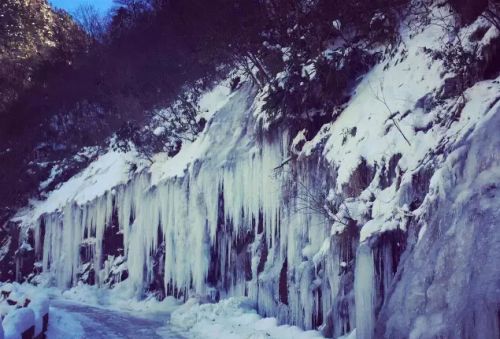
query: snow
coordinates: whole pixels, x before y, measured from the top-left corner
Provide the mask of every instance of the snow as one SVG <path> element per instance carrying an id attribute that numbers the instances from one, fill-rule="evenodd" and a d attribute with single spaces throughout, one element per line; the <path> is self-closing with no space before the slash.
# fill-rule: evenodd
<path id="1" fill-rule="evenodd" d="M 246 298 L 230 298 L 215 304 L 201 304 L 195 299 L 191 299 L 172 313 L 171 321 L 173 325 L 182 329 L 188 332 L 191 338 L 204 338 L 208 339 L 213 338 L 227 339 L 250 338 L 260 338 L 279 339 L 283 338 L 298 339 L 323 338 L 318 331 L 304 331 L 295 326 L 283 325 L 279 326 L 275 318 L 263 318 L 257 314 L 253 308 L 250 300 Z"/>
<path id="2" fill-rule="evenodd" d="M 33 249 L 30 244 L 25 241 L 23 241 L 23 242 L 19 248 L 19 250 L 29 251 L 33 250 Z"/>
<path id="3" fill-rule="evenodd" d="M 229 78 L 216 86 L 211 90 L 203 94 L 200 98 L 198 103 L 200 110 L 202 113 L 201 117 L 205 118 L 207 121 L 211 120 L 214 114 L 224 106 L 226 105 L 229 100 L 231 96 L 230 89 L 230 78 Z M 238 74 L 234 74 L 234 76 L 238 76 Z"/>
<path id="4" fill-rule="evenodd" d="M 409 146 L 396 128 L 391 128 L 388 134 L 384 135 L 385 127 L 391 114 L 397 112 L 403 113 L 414 108 L 414 103 L 423 96 L 439 86 L 443 81 L 440 76 L 442 69 L 439 62 L 430 63 L 428 56 L 423 53 L 422 47 L 432 48 L 441 32 L 439 27 L 430 26 L 424 31 L 412 39 L 412 43 L 407 45 L 408 50 L 406 59 L 399 63 L 384 70 L 386 63 L 377 65 L 367 74 L 357 88 L 349 104 L 336 121 L 329 126 L 329 137 L 326 144 L 324 154 L 326 158 L 333 162 L 337 159 L 342 159 L 338 171 L 337 190 L 348 181 L 352 172 L 363 158 L 371 164 L 384 157 L 388 158 L 394 153 L 412 154 L 412 163 L 408 163 L 406 167 L 410 168 L 415 166 L 422 153 L 427 151 L 427 147 L 417 144 L 416 136 L 411 127 L 413 123 L 409 119 L 425 115 L 417 112 L 398 122 L 405 135 L 414 146 Z M 348 137 L 344 145 L 341 136 L 344 129 L 350 130 L 354 125 L 357 129 L 356 137 Z M 390 111 L 378 98 L 387 100 Z M 310 148 L 315 144 L 313 140 L 309 146 Z M 324 137 L 320 134 L 317 138 Z"/>
<path id="5" fill-rule="evenodd" d="M 34 312 L 35 318 L 35 336 L 36 336 L 42 333 L 43 327 L 43 317 L 49 313 L 49 305 L 50 303 L 48 298 L 43 296 L 42 296 L 30 302 L 31 303 L 27 306 Z"/>
<path id="6" fill-rule="evenodd" d="M 334 20 L 332 23 L 333 28 L 338 31 L 340 31 L 342 25 L 341 24 L 340 20 Z"/>
<path id="7" fill-rule="evenodd" d="M 426 95 L 438 92 L 452 74 L 446 73 L 439 61 L 433 60 L 423 49 L 439 49 L 444 33 L 443 28 L 438 25 L 430 25 L 412 38 L 407 30 L 402 31 L 406 49 L 405 58 L 397 56 L 377 65 L 365 76 L 355 90 L 347 107 L 335 121 L 324 126 L 315 138 L 304 145 L 301 156 L 308 156 L 327 140 L 323 150 L 323 156 L 336 168 L 337 176 L 335 191 L 337 195 L 343 195 L 343 187 L 349 184 L 352 174 L 363 159 L 371 167 L 387 161 L 397 154 L 402 154 L 398 166 L 403 173 L 402 186 L 409 184 L 412 176 L 426 160 L 431 152 L 439 147 L 445 140 L 451 144 L 472 131 L 478 121 L 488 121 L 488 112 L 496 101 L 500 90 L 498 79 L 479 82 L 464 92 L 466 101 L 459 121 L 447 127 L 437 123 L 456 106 L 460 98 L 451 98 L 440 104 L 435 104 L 428 113 L 415 103 Z M 361 243 L 375 234 L 396 228 L 402 228 L 401 215 L 404 191 L 393 186 L 383 190 L 377 189 L 378 181 L 374 180 L 365 192 L 375 195 L 372 220 L 365 223 L 361 231 L 360 239 Z M 491 26 L 479 46 L 487 44 L 499 32 Z M 482 22 L 479 18 L 477 23 L 463 29 L 461 35 L 469 34 Z M 353 128 L 357 128 L 356 135 L 343 138 L 343 131 Z M 432 122 L 430 131 L 425 132 L 414 132 Z M 393 120 L 388 118 L 395 113 L 395 120 L 404 135 L 396 128 Z"/>
<path id="8" fill-rule="evenodd" d="M 16 339 L 21 338 L 21 334 L 28 330 L 35 325 L 35 317 L 34 313 L 31 309 L 27 308 L 19 308 L 7 314 L 3 320 L 2 324 L 3 324 L 6 339 Z"/>
<path id="9" fill-rule="evenodd" d="M 46 180 L 42 181 L 39 186 L 41 190 L 43 190 L 47 188 L 54 180 L 56 177 L 57 176 L 62 173 L 62 169 L 57 166 L 53 166 L 51 169 L 51 172 L 49 176 Z"/>
<path id="10" fill-rule="evenodd" d="M 356 329 L 354 329 L 354 330 L 347 334 L 339 337 L 336 339 L 357 339 L 356 333 Z"/>
<path id="11" fill-rule="evenodd" d="M 189 333 L 189 337 L 196 338 L 294 338 L 298 339 L 323 338 L 318 331 L 304 331 L 295 326 L 279 325 L 275 318 L 263 318 L 256 313 L 253 303 L 247 298 L 230 298 L 215 304 L 200 304 L 197 299 L 190 299 L 183 305 L 170 296 L 161 302 L 151 296 L 143 300 L 135 300 L 129 297 L 125 282 L 110 290 L 82 284 L 61 293 L 55 289 L 46 289 L 25 284 L 13 286 L 17 289 L 42 295 L 49 293 L 55 298 L 60 300 L 64 299 L 83 304 L 89 304 L 107 310 L 125 311 L 146 316 L 154 316 L 160 312 L 173 312 L 170 322 L 166 326 Z M 78 314 L 66 313 L 59 307 L 51 307 L 49 327 L 46 333 L 47 338 L 83 338 L 85 333 L 81 323 L 88 320 Z M 41 299 L 40 303 L 33 301 L 29 308 L 35 311 L 34 323 L 38 329 L 37 309 L 42 315 L 49 311 L 47 299 Z M 161 328 L 157 333 L 162 333 Z M 35 333 L 39 333 L 37 329 Z"/>
<path id="12" fill-rule="evenodd" d="M 19 333 L 25 327 L 28 321 L 31 325 L 27 327 L 35 326 L 35 336 L 42 332 L 43 320 L 43 316 L 47 314 L 49 310 L 49 300 L 46 292 L 42 289 L 36 288 L 28 284 L 8 283 L 0 285 L 0 291 L 9 293 L 8 299 L 17 303 L 14 305 L 10 305 L 4 300 L 0 299 L 0 316 L 5 316 L 4 325 L 7 333 L 15 337 L 15 333 Z M 28 310 L 29 312 L 24 311 L 18 315 L 17 310 Z M 25 305 L 27 303 L 27 308 L 18 308 Z M 33 317 L 33 322 L 30 321 L 31 314 Z M 15 313 L 17 315 L 10 315 Z"/>
<path id="13" fill-rule="evenodd" d="M 105 289 L 94 286 L 86 285 L 81 283 L 74 287 L 59 294 L 58 297 L 80 303 L 114 310 L 134 312 L 144 314 L 150 314 L 158 312 L 171 312 L 179 306 L 180 301 L 172 297 L 167 297 L 160 302 L 155 296 L 151 294 L 139 300 L 134 295 L 136 291 L 132 289 L 128 281 L 125 281 L 118 284 L 111 289 Z"/>
<path id="14" fill-rule="evenodd" d="M 2 318 L 8 314 L 16 309 L 15 305 L 9 305 L 4 297 L 2 296 L 0 300 L 0 318 Z M 8 284 L 6 285 L 1 286 L 1 291 L 4 292 L 9 292 L 12 285 Z"/>
<path id="15" fill-rule="evenodd" d="M 46 334 L 46 338 L 49 339 L 70 338 L 75 339 L 84 339 L 84 333 L 83 328 L 81 324 L 81 320 L 70 313 L 65 312 L 57 308 L 51 307 L 50 310 L 50 319 L 48 328 Z"/>
<path id="16" fill-rule="evenodd" d="M 34 208 L 30 211 L 28 215 L 21 215 L 14 219 L 26 222 L 37 219 L 44 213 L 60 210 L 70 202 L 80 204 L 84 204 L 104 194 L 120 184 L 126 183 L 129 179 L 129 173 L 130 163 L 139 161 L 133 152 L 123 153 L 110 150 L 108 152 L 100 156 L 85 169 L 80 173 L 70 179 L 50 194 L 44 202 L 33 202 Z"/>
<path id="17" fill-rule="evenodd" d="M 128 295 L 126 283 L 124 282 L 109 290 L 82 284 L 61 293 L 56 289 L 46 289 L 25 284 L 13 287 L 34 294 L 46 295 L 48 293 L 58 300 L 68 300 L 87 305 L 91 305 L 108 310 L 125 311 L 144 316 L 155 316 L 161 312 L 173 312 L 171 320 L 166 326 L 189 333 L 189 337 L 200 338 L 292 338 L 298 339 L 323 338 L 317 331 L 304 331 L 294 326 L 278 325 L 276 318 L 262 318 L 257 314 L 251 301 L 246 298 L 230 298 L 215 304 L 200 304 L 197 299 L 190 299 L 181 306 L 178 300 L 168 296 L 164 301 L 159 301 L 151 296 L 143 300 L 135 300 Z M 85 333 L 81 323 L 88 320 L 78 314 L 66 313 L 59 307 L 51 307 L 49 327 L 46 334 L 47 338 L 83 338 Z M 41 299 L 40 303 L 33 301 L 30 308 L 44 314 L 49 310 L 47 299 Z M 38 329 L 37 312 L 35 311 L 35 323 Z M 161 330 L 157 333 L 161 334 Z"/>
<path id="18" fill-rule="evenodd" d="M 169 158 L 162 154 L 155 155 L 155 160 L 150 169 L 151 175 L 151 185 L 155 185 L 166 180 L 177 177 L 183 177 L 190 166 L 197 160 L 203 159 L 211 156 L 210 151 L 219 143 L 221 139 L 227 142 L 229 140 L 222 138 L 232 133 L 235 139 L 242 136 L 238 134 L 238 130 L 230 130 L 226 133 L 221 133 L 228 127 L 218 128 L 223 122 L 220 117 L 214 121 L 213 116 L 215 112 L 223 108 L 224 114 L 230 114 L 231 109 L 241 112 L 241 108 L 234 105 L 243 101 L 251 95 L 247 86 L 240 91 L 232 94 L 229 91 L 223 84 L 215 87 L 213 91 L 209 92 L 201 97 L 199 105 L 204 116 L 208 121 L 207 126 L 198 138 L 193 142 L 185 142 L 179 153 L 173 157 Z M 236 140 L 234 140 L 220 149 L 230 149 Z M 230 121 L 236 121 L 233 116 Z M 232 103 L 227 108 L 228 103 Z"/>

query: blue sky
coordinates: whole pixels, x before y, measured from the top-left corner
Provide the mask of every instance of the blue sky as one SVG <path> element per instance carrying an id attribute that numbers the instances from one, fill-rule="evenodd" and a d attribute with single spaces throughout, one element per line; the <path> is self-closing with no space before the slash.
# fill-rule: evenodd
<path id="1" fill-rule="evenodd" d="M 90 4 L 94 6 L 101 14 L 105 14 L 111 8 L 113 4 L 113 0 L 49 0 L 53 7 L 65 9 L 67 12 L 72 13 L 76 9 L 83 4 Z"/>

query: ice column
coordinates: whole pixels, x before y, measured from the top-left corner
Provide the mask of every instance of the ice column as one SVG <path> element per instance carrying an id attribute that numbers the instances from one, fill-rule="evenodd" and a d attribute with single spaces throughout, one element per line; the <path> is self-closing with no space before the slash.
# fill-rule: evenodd
<path id="1" fill-rule="evenodd" d="M 376 297 L 375 282 L 375 275 L 374 262 L 372 250 L 367 244 L 361 243 L 358 248 L 356 261 L 354 290 L 355 294 L 356 322 L 356 335 L 357 339 L 369 339 L 373 338 L 374 327 L 375 323 L 375 317 L 374 313 Z"/>

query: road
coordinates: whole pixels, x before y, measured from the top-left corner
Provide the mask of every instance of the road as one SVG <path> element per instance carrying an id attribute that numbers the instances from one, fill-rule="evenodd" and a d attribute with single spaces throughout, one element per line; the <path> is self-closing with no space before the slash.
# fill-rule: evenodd
<path id="1" fill-rule="evenodd" d="M 102 338 L 111 339 L 120 338 L 146 338 L 150 339 L 161 338 L 174 338 L 176 339 L 185 338 L 168 326 L 169 313 L 141 315 L 118 311 L 66 301 L 56 300 L 52 300 L 51 305 L 49 327 L 47 334 L 47 339 L 68 339 L 91 338 L 95 339 Z"/>

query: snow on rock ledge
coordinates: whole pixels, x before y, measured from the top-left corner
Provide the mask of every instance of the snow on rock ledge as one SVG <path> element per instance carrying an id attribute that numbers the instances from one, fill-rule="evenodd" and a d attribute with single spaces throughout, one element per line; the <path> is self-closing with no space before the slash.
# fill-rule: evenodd
<path id="1" fill-rule="evenodd" d="M 500 334 L 498 311 L 500 303 L 500 274 L 496 258 L 500 258 L 500 233 L 498 229 L 500 217 L 500 153 L 500 105 L 496 105 L 487 114 L 488 119 L 479 124 L 473 133 L 464 137 L 448 157 L 444 165 L 432 178 L 430 192 L 421 208 L 427 216 L 426 226 L 412 230 L 413 248 L 403 263 L 405 268 L 380 314 L 377 331 L 380 337 L 398 338 L 410 333 L 409 338 L 434 337 L 457 338 L 498 338 Z"/>

